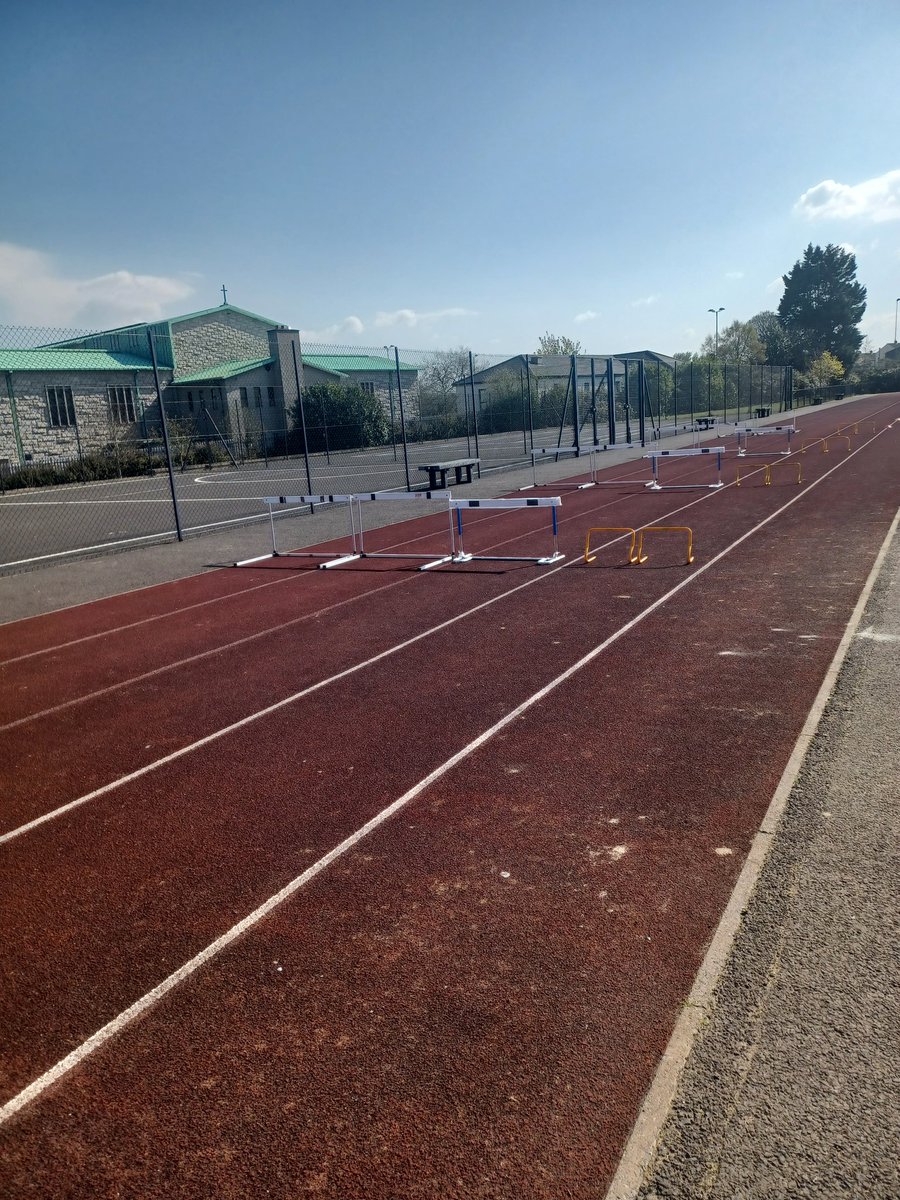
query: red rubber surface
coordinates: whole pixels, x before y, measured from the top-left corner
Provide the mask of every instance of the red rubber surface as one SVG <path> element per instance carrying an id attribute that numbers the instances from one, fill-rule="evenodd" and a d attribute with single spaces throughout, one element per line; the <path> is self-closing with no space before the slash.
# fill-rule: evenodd
<path id="1" fill-rule="evenodd" d="M 76 699 L 75 705 L 0 732 L 5 778 L 0 832 L 16 827 L 419 634 L 419 641 L 0 845 L 9 892 L 0 955 L 4 976 L 2 1101 L 6 1101 L 419 781 L 686 578 L 687 585 L 470 755 L 1 1127 L 0 1183 L 13 1195 L 483 1197 L 602 1195 L 694 974 L 898 503 L 896 397 L 856 402 L 853 416 L 874 413 L 878 435 L 861 426 L 853 450 L 808 448 L 799 489 L 787 468 L 762 488 L 762 459 L 745 463 L 740 490 L 652 493 L 597 489 L 564 493 L 560 534 L 566 569 L 486 562 L 419 573 L 402 561 L 370 560 L 324 573 L 297 559 L 205 576 L 2 628 L 2 658 L 47 651 L 2 667 L 5 724 Z M 588 525 L 652 524 L 692 526 L 697 562 L 685 567 L 681 537 L 648 539 L 649 563 L 629 568 L 620 542 L 589 567 L 577 562 Z M 466 548 L 516 554 L 546 543 L 546 513 L 466 514 Z M 443 515 L 371 534 L 372 547 L 434 534 Z M 53 650 L 86 635 L 208 600 L 217 601 L 172 618 Z M 794 496 L 798 501 L 693 580 L 701 566 Z M 689 459 L 665 463 L 666 480 L 709 479 L 709 468 Z M 801 414 L 804 441 L 836 428 L 834 413 Z M 94 697 L 93 692 L 150 671 L 157 674 Z M 492 605 L 429 633 L 450 618 L 492 599 Z M 248 592 L 275 571 L 284 584 Z M 809 493 L 806 485 L 846 461 Z"/>

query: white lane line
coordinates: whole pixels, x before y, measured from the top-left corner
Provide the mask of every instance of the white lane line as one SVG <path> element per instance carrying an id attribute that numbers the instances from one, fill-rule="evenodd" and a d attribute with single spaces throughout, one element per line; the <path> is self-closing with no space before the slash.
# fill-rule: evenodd
<path id="1" fill-rule="evenodd" d="M 129 1025 L 150 1007 L 247 932 L 329 866 L 501 731 L 566 682 L 612 645 L 755 534 L 782 514 L 812 489 L 844 465 L 857 450 L 751 528 L 664 594 L 548 683 L 467 744 L 258 907 L 81 1044 L 0 1108 L 0 1126 Z M 284 706 L 290 700 L 281 702 L 256 715 L 260 716 Z M 158 765 L 180 757 L 186 749 L 159 761 Z M 216 739 L 221 733 L 195 743 L 192 749 Z M 228 728 L 237 728 L 257 718 L 251 717 Z M 145 768 L 128 778 L 136 778 L 151 768 Z M 351 675 L 358 667 L 343 673 Z M 368 661 L 377 661 L 384 653 Z"/>
<path id="2" fill-rule="evenodd" d="M 703 1024 L 712 1010 L 714 993 L 736 939 L 792 791 L 835 686 L 841 668 L 857 630 L 900 523 L 899 509 L 884 539 L 828 669 L 757 832 L 733 890 L 656 1071 L 604 1200 L 636 1200 L 676 1094 L 680 1077 Z"/>
<path id="3" fill-rule="evenodd" d="M 98 798 L 245 726 L 403 650 L 416 643 L 441 631 L 526 588 L 543 581 L 560 571 L 581 562 L 579 557 L 530 579 L 373 656 L 241 719 L 107 784 L 0 835 L 0 845 L 10 841 L 93 800 Z M 663 519 L 673 516 L 721 493 L 708 492 L 692 501 L 669 512 Z M 597 546 L 598 551 L 623 540 L 626 534 Z M 611 501 L 597 508 L 607 507 L 616 501 Z"/>
<path id="4" fill-rule="evenodd" d="M 0 734 L 110 694 L 176 669 L 240 647 L 262 638 L 310 620 L 314 620 L 357 601 L 360 596 L 351 596 L 327 606 L 244 636 L 231 642 L 208 649 L 101 688 L 27 715 L 0 726 Z M 406 578 L 387 583 L 366 592 L 365 596 L 371 596 L 409 582 Z"/>
<path id="5" fill-rule="evenodd" d="M 0 667 L 81 644 L 88 641 L 130 630 L 145 624 L 166 619 L 202 607 L 238 597 L 255 590 L 273 586 L 279 583 L 291 582 L 292 578 L 279 578 L 279 579 L 256 585 L 225 595 L 198 602 L 194 604 L 141 619 L 127 624 L 98 631 L 76 639 L 46 647 L 0 661 Z M 435 536 L 435 531 L 430 531 L 418 536 L 389 544 L 379 549 L 387 551 L 414 545 L 418 542 Z M 613 498 L 605 504 L 585 510 L 568 518 L 560 518 L 560 525 L 569 520 L 574 520 L 618 503 L 617 499 Z M 502 516 L 494 514 L 486 514 L 470 520 L 472 525 L 502 520 Z M 123 592 L 111 597 L 99 598 L 103 600 L 115 599 L 119 595 L 128 595 L 132 592 Z M 32 618 L 24 618 L 24 620 L 35 620 L 51 614 L 39 614 Z M 148 585 L 148 587 L 169 586 L 169 583 L 157 585 Z M 54 613 L 69 611 L 66 609 L 57 609 Z M 489 549 L 506 543 L 500 542 Z M 147 590 L 142 587 L 131 591 Z M 363 599 L 367 593 L 363 593 L 359 598 Z M 295 578 L 303 578 L 306 576 L 296 576 Z M 523 534 L 522 537 L 531 535 Z"/>

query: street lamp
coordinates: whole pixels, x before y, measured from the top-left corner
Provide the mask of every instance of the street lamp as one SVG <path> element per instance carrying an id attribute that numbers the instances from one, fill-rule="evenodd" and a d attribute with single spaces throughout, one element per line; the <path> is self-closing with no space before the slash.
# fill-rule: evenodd
<path id="1" fill-rule="evenodd" d="M 898 306 L 900 306 L 900 297 L 895 302 L 895 319 L 894 342 L 895 346 L 897 343 L 897 318 Z"/>
<path id="2" fill-rule="evenodd" d="M 724 306 L 714 309 L 709 307 L 708 312 L 713 313 L 715 317 L 715 357 L 718 358 L 718 314 L 724 310 Z"/>

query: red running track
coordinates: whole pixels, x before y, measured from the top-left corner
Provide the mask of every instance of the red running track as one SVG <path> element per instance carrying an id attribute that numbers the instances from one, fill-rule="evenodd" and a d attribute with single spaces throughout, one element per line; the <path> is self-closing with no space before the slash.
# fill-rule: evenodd
<path id="1" fill-rule="evenodd" d="M 7 727 L 0 740 L 7 763 L 0 851 L 11 892 L 4 919 L 3 1184 L 11 1194 L 396 1197 L 601 1195 L 694 974 L 899 500 L 894 398 L 857 401 L 853 415 L 874 414 L 876 434 L 862 424 L 851 451 L 808 447 L 799 488 L 786 471 L 762 488 L 762 460 L 747 463 L 741 489 L 657 494 L 598 489 L 565 494 L 560 537 L 568 558 L 561 569 L 483 564 L 419 574 L 386 560 L 321 573 L 294 562 L 199 577 L 0 629 Z M 681 543 L 654 542 L 642 568 L 577 562 L 587 525 L 660 522 L 692 525 L 698 561 L 684 567 Z M 500 553 L 521 553 L 535 515 L 493 514 L 467 526 L 467 549 L 505 543 Z M 293 894 L 152 1003 L 141 998 L 292 882 Z M 431 535 L 438 517 L 373 534 L 373 546 Z M 79 1059 L 20 1106 L 15 1097 L 72 1053 Z M 804 441 L 835 429 L 833 413 L 802 415 Z M 701 478 L 705 469 L 690 460 L 666 465 L 672 481 Z M 358 831 L 402 797 L 405 803 L 361 838 Z M 90 1053 L 85 1040 L 117 1020 L 113 1033 Z M 602 563 L 625 562 L 620 542 L 601 553 Z"/>

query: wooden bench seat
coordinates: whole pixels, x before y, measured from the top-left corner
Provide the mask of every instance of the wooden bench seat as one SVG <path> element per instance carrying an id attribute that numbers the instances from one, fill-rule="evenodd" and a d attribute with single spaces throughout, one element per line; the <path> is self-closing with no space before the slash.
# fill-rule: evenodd
<path id="1" fill-rule="evenodd" d="M 418 465 L 418 469 L 429 474 L 429 490 L 446 489 L 446 479 L 448 471 L 453 470 L 455 474 L 455 483 L 472 483 L 472 468 L 480 465 L 480 458 L 466 458 Z M 463 471 L 466 471 L 465 480 L 463 480 Z"/>

